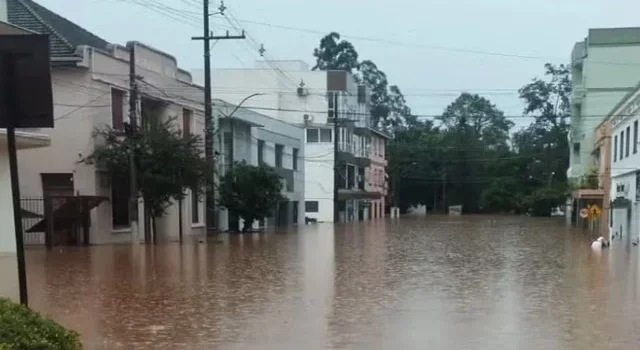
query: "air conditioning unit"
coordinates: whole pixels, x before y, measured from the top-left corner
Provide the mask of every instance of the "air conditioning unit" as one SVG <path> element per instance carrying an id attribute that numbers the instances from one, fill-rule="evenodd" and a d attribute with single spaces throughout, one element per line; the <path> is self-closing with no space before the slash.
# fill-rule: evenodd
<path id="1" fill-rule="evenodd" d="M 309 123 L 313 122 L 313 116 L 312 116 L 308 114 L 304 114 L 303 116 L 304 122 L 305 124 L 309 124 Z"/>
<path id="2" fill-rule="evenodd" d="M 304 87 L 298 87 L 297 90 L 297 94 L 299 97 L 303 97 L 308 95 L 309 93 L 308 89 Z"/>

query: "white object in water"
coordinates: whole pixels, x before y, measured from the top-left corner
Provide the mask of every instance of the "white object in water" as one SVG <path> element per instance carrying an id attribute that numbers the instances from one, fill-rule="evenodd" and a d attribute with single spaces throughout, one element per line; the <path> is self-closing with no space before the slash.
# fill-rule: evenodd
<path id="1" fill-rule="evenodd" d="M 602 249 L 602 248 L 607 246 L 607 243 L 604 237 L 600 236 L 597 240 L 592 243 L 591 248 L 594 249 Z"/>

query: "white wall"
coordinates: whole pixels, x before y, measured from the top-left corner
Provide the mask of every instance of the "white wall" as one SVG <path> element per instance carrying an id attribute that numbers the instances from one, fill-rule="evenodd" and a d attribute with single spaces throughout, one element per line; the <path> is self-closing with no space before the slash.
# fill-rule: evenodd
<path id="1" fill-rule="evenodd" d="M 316 219 L 320 222 L 333 222 L 333 216 L 334 204 L 333 200 L 334 178 L 333 159 L 333 144 L 322 143 L 318 144 L 308 143 L 305 146 L 306 153 L 305 170 L 308 175 L 305 178 L 305 201 L 318 201 L 319 207 L 318 213 L 304 213 L 308 217 Z"/>

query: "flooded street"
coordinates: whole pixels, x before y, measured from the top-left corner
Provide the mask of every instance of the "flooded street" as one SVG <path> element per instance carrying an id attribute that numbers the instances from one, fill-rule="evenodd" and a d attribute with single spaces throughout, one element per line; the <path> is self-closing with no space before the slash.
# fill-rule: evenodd
<path id="1" fill-rule="evenodd" d="M 587 237 L 564 227 L 561 220 L 516 218 L 458 217 L 425 217 L 341 226 L 309 225 L 296 232 L 223 237 L 222 242 L 159 245 L 155 247 L 106 246 L 27 251 L 27 259 L 31 306 L 81 333 L 86 349 L 466 349 L 636 349 L 640 341 L 640 293 L 638 249 L 617 243 L 600 254 L 591 251 Z"/>

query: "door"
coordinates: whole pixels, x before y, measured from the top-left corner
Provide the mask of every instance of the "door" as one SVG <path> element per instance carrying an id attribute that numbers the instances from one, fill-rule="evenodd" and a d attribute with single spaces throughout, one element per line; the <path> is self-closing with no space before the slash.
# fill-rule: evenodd
<path id="1" fill-rule="evenodd" d="M 55 220 L 55 216 L 56 210 L 66 203 L 69 197 L 74 196 L 73 174 L 69 173 L 42 173 L 41 178 L 44 198 L 52 197 L 51 206 L 51 212 L 52 218 L 45 218 L 48 220 Z M 65 245 L 73 245 L 78 244 L 79 240 L 77 226 L 69 224 L 62 227 L 56 227 L 51 237 L 52 241 L 51 244 L 56 245 L 62 244 Z"/>

